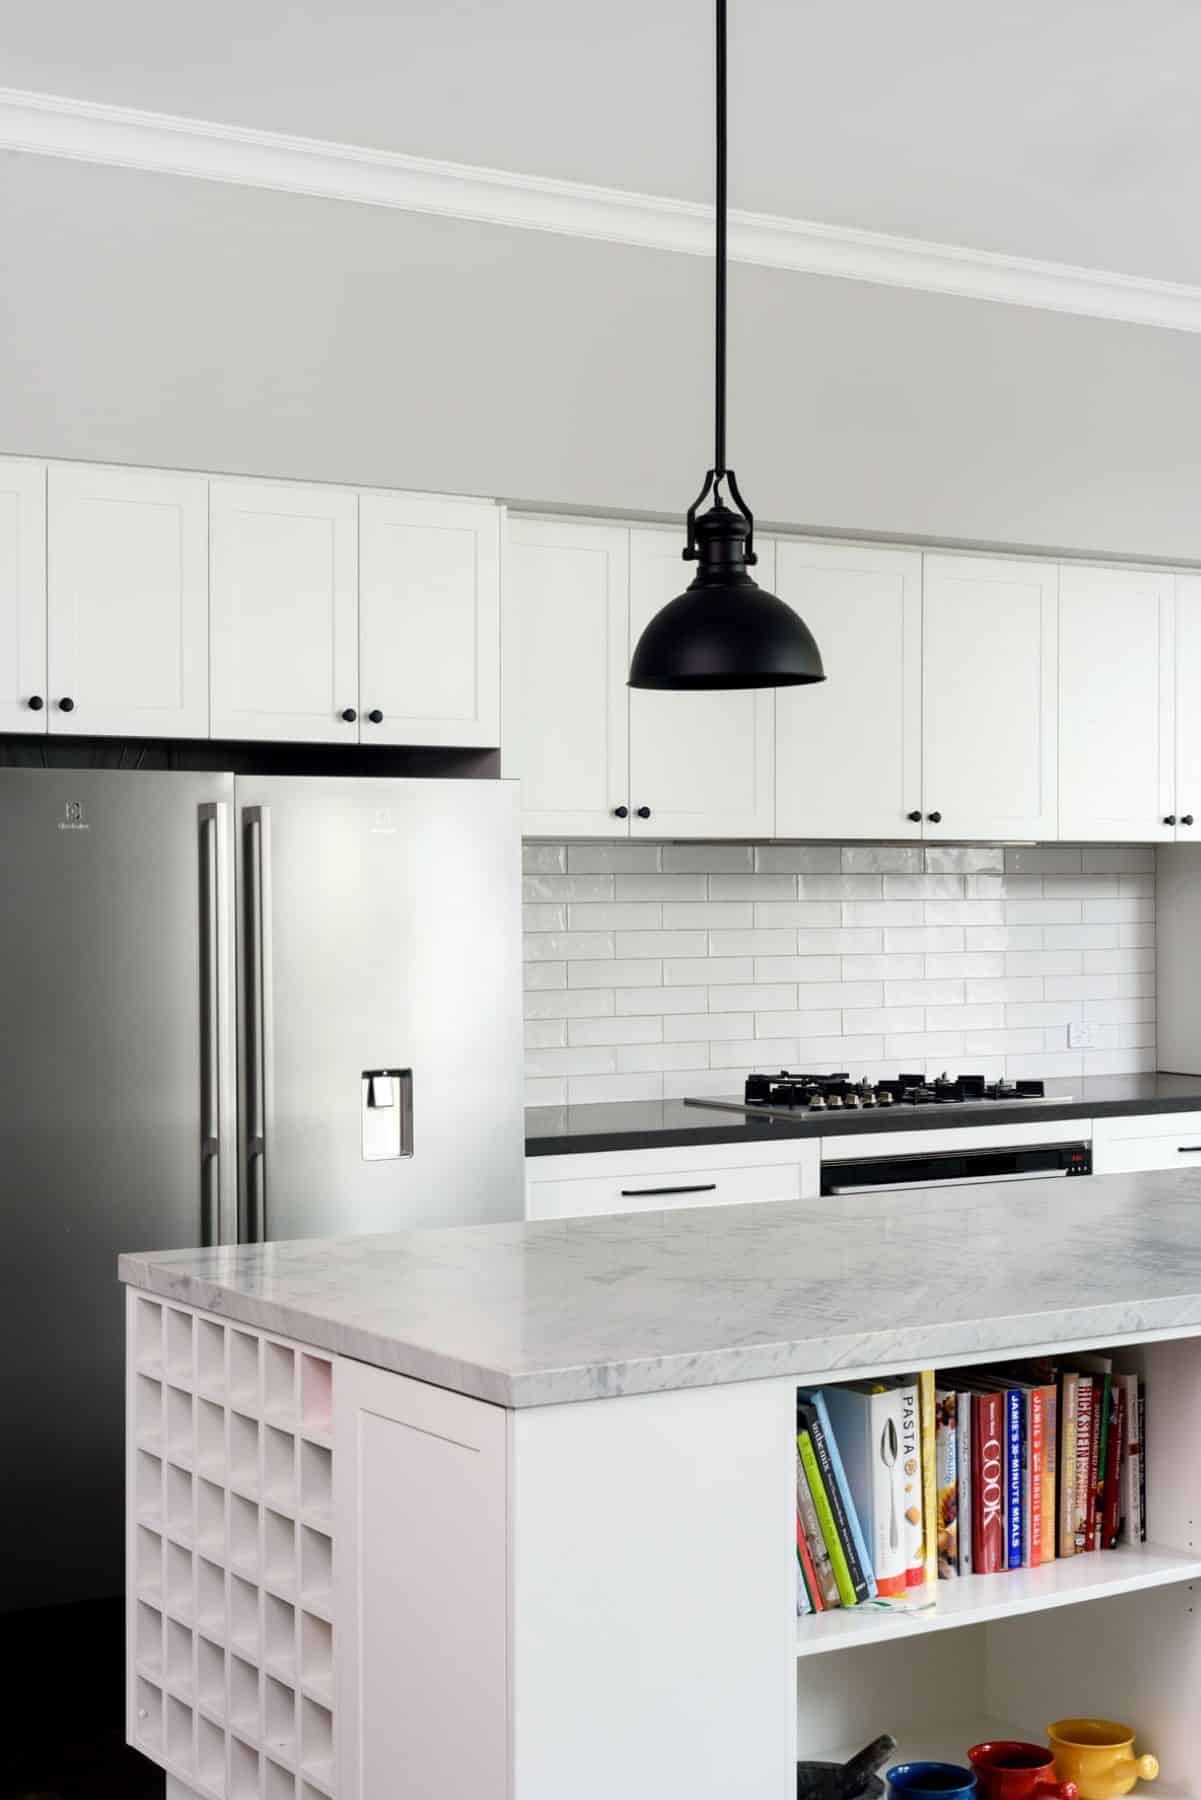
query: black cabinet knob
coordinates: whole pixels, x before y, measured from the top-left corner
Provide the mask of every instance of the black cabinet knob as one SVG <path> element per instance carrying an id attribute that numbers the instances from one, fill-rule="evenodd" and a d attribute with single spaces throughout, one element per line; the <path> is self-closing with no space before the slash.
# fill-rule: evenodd
<path id="1" fill-rule="evenodd" d="M 65 696 L 60 699 L 58 703 L 59 710 L 65 713 L 69 713 L 73 711 L 75 706 L 74 700 L 69 696 Z"/>
<path id="2" fill-rule="evenodd" d="M 933 811 L 927 815 L 929 822 L 937 824 L 941 822 L 942 818 L 941 812 Z"/>
<path id="3" fill-rule="evenodd" d="M 355 709 L 349 707 L 342 710 L 340 717 L 344 722 L 351 723 L 355 722 L 357 718 L 357 713 Z"/>
<path id="4" fill-rule="evenodd" d="M 628 817 L 629 811 L 628 807 L 624 805 L 619 805 L 613 809 L 614 815 L 620 819 L 624 819 Z"/>
<path id="5" fill-rule="evenodd" d="M 1180 823 L 1187 827 L 1192 826 L 1194 822 L 1194 817 L 1190 814 L 1186 814 L 1181 817 Z"/>
<path id="6" fill-rule="evenodd" d="M 920 810 L 917 810 L 908 812 L 907 817 L 910 822 L 920 822 L 922 817 Z"/>
<path id="7" fill-rule="evenodd" d="M 1165 825 L 1172 826 L 1176 823 L 1176 815 L 1168 815 L 1164 817 L 1163 822 Z"/>
<path id="8" fill-rule="evenodd" d="M 35 712 L 41 711 L 44 706 L 44 700 L 41 695 L 35 694 L 29 697 L 27 703 L 28 709 Z"/>
<path id="9" fill-rule="evenodd" d="M 651 809 L 646 806 L 640 806 L 637 810 L 637 816 L 641 819 L 645 820 L 651 818 Z"/>
<path id="10" fill-rule="evenodd" d="M 370 722 L 377 725 L 383 722 L 384 715 L 380 709 L 376 708 L 371 710 L 367 716 Z"/>

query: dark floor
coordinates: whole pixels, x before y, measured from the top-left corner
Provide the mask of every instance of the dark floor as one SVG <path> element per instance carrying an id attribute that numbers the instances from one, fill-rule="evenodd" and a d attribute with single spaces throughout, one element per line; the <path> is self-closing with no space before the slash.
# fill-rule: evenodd
<path id="1" fill-rule="evenodd" d="M 124 1604 L 118 1600 L 0 1616 L 0 1664 L 6 1671 L 5 1729 L 0 1744 L 0 1800 L 163 1800 L 164 1779 L 160 1769 L 124 1745 Z"/>

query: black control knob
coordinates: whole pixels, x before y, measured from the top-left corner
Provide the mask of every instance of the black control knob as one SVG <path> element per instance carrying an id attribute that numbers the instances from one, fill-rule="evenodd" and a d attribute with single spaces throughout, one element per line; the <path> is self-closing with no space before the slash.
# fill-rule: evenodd
<path id="1" fill-rule="evenodd" d="M 933 811 L 927 815 L 929 822 L 937 824 L 941 822 L 942 818 L 941 812 Z"/>
<path id="2" fill-rule="evenodd" d="M 29 710 L 36 712 L 41 711 L 44 707 L 44 700 L 41 695 L 35 694 L 29 697 L 27 701 L 27 706 Z"/>
<path id="3" fill-rule="evenodd" d="M 624 819 L 628 817 L 629 811 L 628 807 L 624 805 L 619 805 L 613 809 L 614 816 L 620 819 Z"/>
<path id="4" fill-rule="evenodd" d="M 340 717 L 344 722 L 351 723 L 355 722 L 357 718 L 357 713 L 355 709 L 349 707 L 342 710 Z"/>
<path id="5" fill-rule="evenodd" d="M 59 710 L 65 713 L 69 713 L 73 711 L 75 707 L 75 702 L 71 697 L 65 696 L 60 699 L 58 703 Z"/>
<path id="6" fill-rule="evenodd" d="M 370 722 L 377 725 L 383 722 L 384 715 L 380 709 L 376 708 L 370 711 L 367 716 Z"/>
<path id="7" fill-rule="evenodd" d="M 907 815 L 908 820 L 915 823 L 920 822 L 922 817 L 920 810 L 909 811 Z"/>
<path id="8" fill-rule="evenodd" d="M 640 806 L 637 810 L 637 816 L 641 819 L 645 820 L 651 818 L 651 809 L 646 806 Z"/>
<path id="9" fill-rule="evenodd" d="M 1189 814 L 1186 814 L 1181 817 L 1180 823 L 1185 826 L 1188 827 L 1193 825 L 1194 821 L 1193 815 Z"/>
<path id="10" fill-rule="evenodd" d="M 1168 815 L 1164 817 L 1163 823 L 1166 825 L 1173 826 L 1176 822 L 1176 815 Z"/>

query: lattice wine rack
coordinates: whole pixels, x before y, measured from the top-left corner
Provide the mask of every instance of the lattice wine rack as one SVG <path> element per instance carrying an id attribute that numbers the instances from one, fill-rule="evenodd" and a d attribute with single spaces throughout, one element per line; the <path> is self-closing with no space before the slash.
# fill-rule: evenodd
<path id="1" fill-rule="evenodd" d="M 335 1800 L 333 1646 L 332 1361 L 298 1344 L 131 1291 L 128 1298 L 129 1353 L 128 1470 L 133 1499 L 129 1527 L 129 1739 L 186 1785 L 217 1800 Z"/>

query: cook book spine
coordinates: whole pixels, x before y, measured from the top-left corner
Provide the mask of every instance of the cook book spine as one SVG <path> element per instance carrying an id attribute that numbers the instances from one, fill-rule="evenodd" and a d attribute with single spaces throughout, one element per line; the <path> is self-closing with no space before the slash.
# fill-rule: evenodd
<path id="1" fill-rule="evenodd" d="M 819 1434 L 824 1443 L 828 1455 L 841 1516 L 845 1520 L 851 1554 L 848 1559 L 858 1592 L 861 1583 L 864 1590 L 860 1598 L 876 1598 L 877 1587 L 869 1549 L 861 1526 L 840 1452 L 837 1433 L 833 1428 L 825 1390 L 817 1389 L 800 1395 L 803 1403 L 812 1407 L 816 1415 Z M 815 1446 L 821 1458 L 821 1447 L 815 1439 Z"/>
<path id="2" fill-rule="evenodd" d="M 973 1565 L 976 1573 L 995 1573 L 1005 1566 L 1004 1474 L 1003 1417 L 1002 1395 L 996 1391 L 972 1394 L 972 1501 Z"/>

